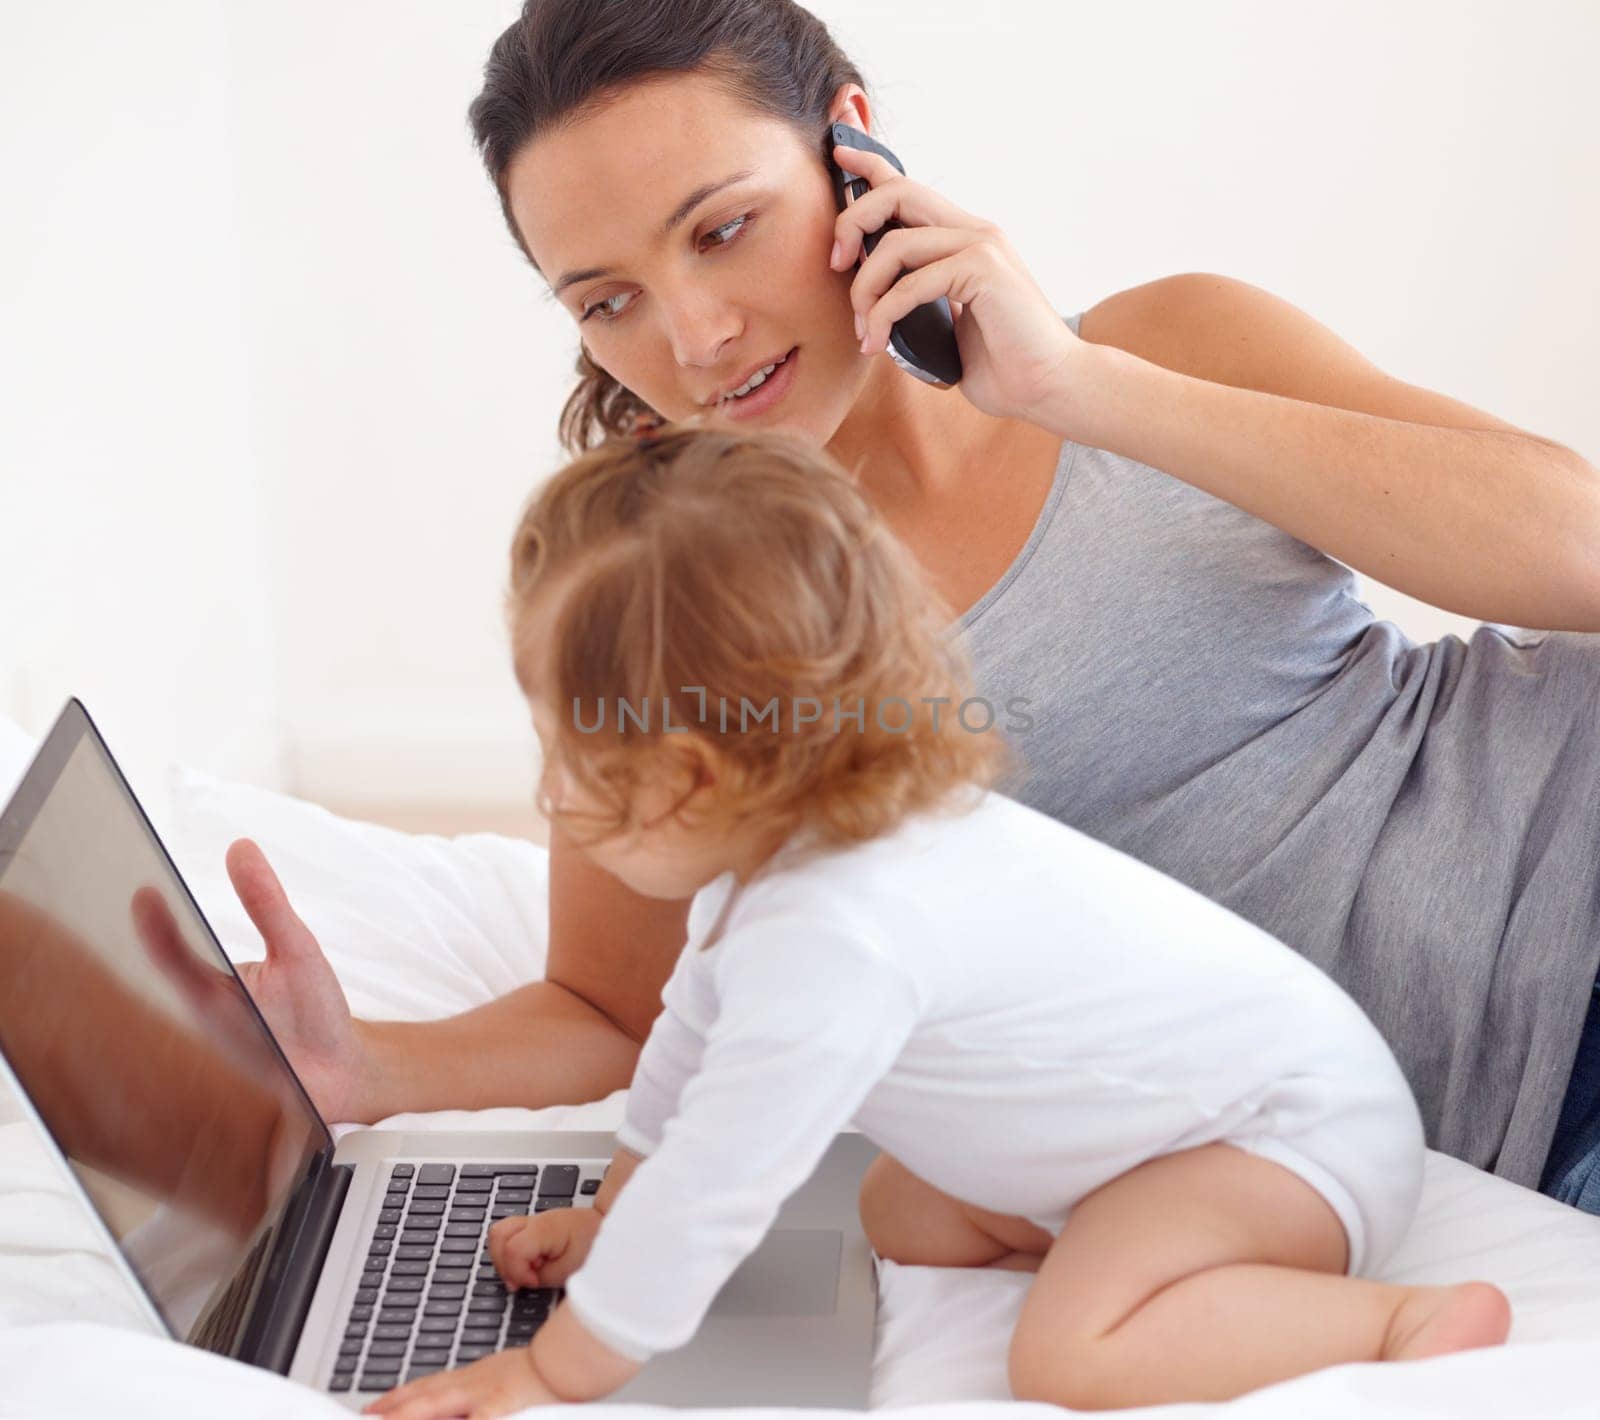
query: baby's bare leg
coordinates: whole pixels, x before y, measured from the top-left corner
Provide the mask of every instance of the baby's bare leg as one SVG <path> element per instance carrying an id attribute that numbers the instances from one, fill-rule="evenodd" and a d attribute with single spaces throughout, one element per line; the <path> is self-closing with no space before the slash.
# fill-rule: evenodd
<path id="1" fill-rule="evenodd" d="M 905 1264 L 959 1267 L 1005 1267 L 1027 1270 L 1037 1268 L 1052 1240 L 1051 1235 L 1027 1220 L 974 1208 L 934 1188 L 888 1155 L 879 1155 L 864 1177 L 860 1201 L 861 1219 L 869 1241 L 880 1257 Z"/>
<path id="2" fill-rule="evenodd" d="M 1264 1159 L 1219 1143 L 1158 1158 L 1125 1173 L 1078 1202 L 1042 1265 L 1019 1320 L 1008 1359 L 1014 1395 L 1083 1410 L 1225 1399 L 1329 1365 L 1353 1361 L 1408 1359 L 1503 1342 L 1509 1326 L 1509 1307 L 1500 1291 L 1482 1282 L 1436 1288 L 1393 1286 L 1344 1276 L 1347 1252 L 1343 1227 L 1327 1202 L 1295 1173 Z"/>

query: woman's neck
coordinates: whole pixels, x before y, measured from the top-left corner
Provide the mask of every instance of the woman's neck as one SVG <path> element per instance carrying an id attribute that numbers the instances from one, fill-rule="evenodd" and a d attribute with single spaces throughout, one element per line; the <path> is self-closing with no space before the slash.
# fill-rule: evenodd
<path id="1" fill-rule="evenodd" d="M 904 373 L 887 358 L 879 360 L 865 387 L 826 449 L 849 472 L 872 502 L 888 508 L 935 499 L 970 475 L 974 459 L 989 454 L 1009 423 L 979 411 L 955 389 L 940 390 Z"/>

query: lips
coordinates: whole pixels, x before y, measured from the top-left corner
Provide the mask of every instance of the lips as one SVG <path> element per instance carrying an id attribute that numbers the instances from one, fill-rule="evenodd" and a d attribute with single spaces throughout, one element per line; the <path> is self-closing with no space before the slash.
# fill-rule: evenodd
<path id="1" fill-rule="evenodd" d="M 732 392 L 743 388 L 753 375 L 769 366 L 779 366 L 767 376 L 768 382 L 776 377 L 784 364 L 793 354 L 796 347 L 791 347 L 788 351 L 770 356 L 754 363 L 745 370 L 738 379 L 733 380 L 720 391 L 701 403 L 711 407 L 717 407 L 732 398 Z M 751 395 L 758 393 L 759 389 L 751 391 Z"/>

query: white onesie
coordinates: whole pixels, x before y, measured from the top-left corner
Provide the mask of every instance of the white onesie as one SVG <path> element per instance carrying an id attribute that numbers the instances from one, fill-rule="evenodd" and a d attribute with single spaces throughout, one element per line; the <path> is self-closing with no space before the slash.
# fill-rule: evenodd
<path id="1" fill-rule="evenodd" d="M 567 1295 L 579 1320 L 610 1347 L 639 1361 L 690 1339 L 717 1293 L 841 1129 L 853 1125 L 934 1187 L 984 1209 L 1025 1217 L 1058 1234 L 1074 1201 L 1146 1159 L 1221 1140 L 1287 1166 L 1324 1196 L 1346 1227 L 1352 1275 L 1380 1265 L 1410 1224 L 1420 1193 L 1424 1146 L 1418 1110 L 1391 1052 L 1365 1015 L 1328 977 L 1273 938 L 1179 882 L 1016 801 L 991 793 L 961 816 L 920 814 L 883 839 L 821 853 L 793 839 L 741 889 L 731 872 L 706 885 L 691 902 L 687 939 L 632 1082 L 620 1143 L 647 1156 L 618 1195 Z"/>

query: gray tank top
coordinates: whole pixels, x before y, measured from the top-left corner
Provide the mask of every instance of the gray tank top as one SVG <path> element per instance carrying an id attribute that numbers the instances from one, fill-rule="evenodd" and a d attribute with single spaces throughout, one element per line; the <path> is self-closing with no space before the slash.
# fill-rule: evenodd
<path id="1" fill-rule="evenodd" d="M 1600 634 L 1518 632 L 1486 624 L 1470 636 L 1417 645 L 1363 604 L 1347 568 L 1269 524 L 1162 472 L 1103 450 L 1067 442 L 1033 534 L 1000 580 L 961 619 L 981 693 L 998 707 L 1023 696 L 1032 727 L 1007 734 L 1022 767 L 999 788 L 1179 879 L 1267 930 L 1323 968 L 1357 1000 L 1390 1042 L 1419 1100 L 1431 1146 L 1531 1186 L 1544 1164 L 1600 958 Z"/>

